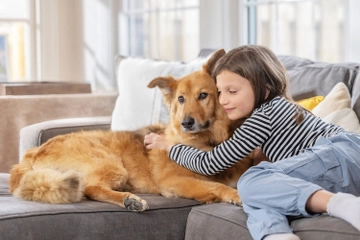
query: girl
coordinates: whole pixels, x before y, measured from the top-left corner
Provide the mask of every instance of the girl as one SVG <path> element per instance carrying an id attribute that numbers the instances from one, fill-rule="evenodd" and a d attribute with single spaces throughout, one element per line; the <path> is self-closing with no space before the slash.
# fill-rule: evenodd
<path id="1" fill-rule="evenodd" d="M 326 123 L 298 105 L 291 98 L 288 88 L 289 83 L 286 71 L 273 52 L 264 47 L 247 45 L 231 50 L 218 61 L 213 73 L 219 93 L 219 100 L 231 120 L 247 119 L 235 132 L 232 137 L 209 152 L 205 152 L 183 145 L 169 142 L 162 136 L 154 134 L 147 135 L 144 141 L 148 149 L 159 148 L 169 151 L 169 157 L 182 166 L 204 175 L 216 174 L 231 166 L 254 150 L 258 146 L 273 163 L 263 162 L 251 168 L 239 179 L 237 187 L 243 203 L 243 208 L 248 216 L 248 227 L 253 239 L 300 239 L 292 231 L 286 216 L 302 216 L 309 217 L 326 212 L 332 216 L 341 218 L 351 224 L 360 231 L 360 197 L 355 197 L 360 195 L 360 136 L 347 132 L 341 127 Z"/>

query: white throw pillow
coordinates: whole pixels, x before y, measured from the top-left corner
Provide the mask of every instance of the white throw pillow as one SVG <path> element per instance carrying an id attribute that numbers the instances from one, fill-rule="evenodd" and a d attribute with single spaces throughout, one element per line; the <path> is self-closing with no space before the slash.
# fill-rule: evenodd
<path id="1" fill-rule="evenodd" d="M 325 96 L 324 100 L 319 103 L 312 111 L 313 114 L 322 118 L 326 117 L 329 114 L 337 110 L 351 107 L 351 100 L 349 92 L 346 85 L 344 83 L 340 82 L 333 87 L 333 89 Z"/>
<path id="2" fill-rule="evenodd" d="M 172 76 L 176 78 L 180 78 L 201 69 L 203 65 L 208 59 L 200 58 L 188 63 L 184 63 L 172 61 L 159 61 L 151 59 L 135 58 L 126 58 L 121 61 L 118 67 L 117 82 L 119 95 L 116 102 L 112 117 L 111 129 L 114 131 L 127 130 L 134 130 L 151 124 L 162 123 L 166 124 L 169 119 L 169 115 L 165 106 L 161 92 L 158 88 L 151 89 L 147 87 L 148 83 L 155 78 L 161 76 Z"/>
<path id="3" fill-rule="evenodd" d="M 358 118 L 355 112 L 350 108 L 343 108 L 345 109 L 340 109 L 335 111 L 328 115 L 324 118 L 323 119 L 325 122 L 332 123 L 336 125 L 341 126 L 346 130 L 352 132 L 359 133 L 360 135 L 360 126 Z"/>
<path id="4" fill-rule="evenodd" d="M 342 127 L 346 130 L 351 132 L 360 133 L 360 127 L 359 120 L 355 112 L 351 108 L 351 98 L 348 89 L 344 83 L 340 82 L 334 86 L 332 90 L 327 94 L 323 101 L 318 104 L 312 111 L 315 116 L 319 116 L 326 122 L 335 124 Z"/>

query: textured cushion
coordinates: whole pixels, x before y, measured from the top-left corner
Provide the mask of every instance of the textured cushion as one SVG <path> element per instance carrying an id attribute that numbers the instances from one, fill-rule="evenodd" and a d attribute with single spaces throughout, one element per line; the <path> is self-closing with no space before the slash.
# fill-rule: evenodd
<path id="1" fill-rule="evenodd" d="M 298 101 L 298 105 L 299 104 L 306 109 L 310 111 L 314 109 L 320 102 L 324 100 L 324 97 L 322 96 L 316 96 L 314 97 L 313 97 L 305 99 Z"/>
<path id="2" fill-rule="evenodd" d="M 213 204 L 205 205 L 193 208 L 190 213 L 187 221 L 185 237 L 186 240 L 205 240 L 209 239 L 214 240 L 234 239 L 245 240 L 252 240 L 251 236 L 247 228 L 247 216 L 241 207 L 238 207 L 230 204 L 222 203 Z"/>
<path id="3" fill-rule="evenodd" d="M 170 75 L 176 78 L 180 78 L 184 76 L 200 69 L 207 59 L 203 58 L 200 58 L 188 63 L 184 63 L 171 61 L 157 61 L 152 59 L 132 58 L 128 58 L 121 61 L 118 67 L 117 81 L 119 94 L 112 116 L 111 130 L 134 130 L 141 127 L 161 122 L 163 123 L 167 123 L 169 119 L 169 115 L 164 103 L 162 95 L 158 88 L 152 89 L 147 88 L 148 83 L 153 79 L 160 76 L 166 76 Z"/>
<path id="4" fill-rule="evenodd" d="M 353 110 L 349 108 L 343 108 L 345 109 L 340 109 L 331 113 L 324 118 L 322 119 L 326 122 L 341 126 L 346 130 L 352 132 L 354 132 L 360 134 L 360 127 L 359 120 L 357 116 Z"/>
<path id="5" fill-rule="evenodd" d="M 178 198 L 171 199 L 165 198 L 159 195 L 139 195 L 148 201 L 150 209 L 142 213 L 131 212 L 114 204 L 98 202 L 84 199 L 82 202 L 73 204 L 49 204 L 27 201 L 15 198 L 8 193 L 8 182 L 9 174 L 0 174 L 0 229 L 1 235 L 0 239 L 5 240 L 27 240 L 50 239 L 54 240 L 73 239 L 82 239 L 86 240 L 93 239 L 99 240 L 104 239 L 137 239 L 141 240 L 146 239 L 184 239 L 185 229 L 187 217 L 192 207 L 200 203 L 193 200 Z"/>
<path id="6" fill-rule="evenodd" d="M 351 102 L 350 95 L 347 88 L 344 83 L 340 82 L 341 83 L 336 84 L 329 94 L 325 97 L 323 101 L 318 104 L 312 111 L 314 115 L 321 117 L 326 122 L 341 126 L 346 130 L 351 132 L 360 133 L 360 127 L 359 120 L 354 111 L 350 108 Z"/>
<path id="7" fill-rule="evenodd" d="M 190 240 L 198 240 L 213 239 L 211 240 L 233 239 L 250 240 L 252 239 L 246 226 L 247 216 L 241 207 L 234 206 L 230 204 L 220 203 L 218 204 L 212 204 L 194 207 L 191 211 L 188 218 L 186 229 L 185 239 Z M 331 217 L 326 214 L 312 218 L 303 218 L 290 221 L 295 234 L 296 234 L 303 240 L 323 240 L 336 239 L 355 240 L 360 239 L 360 232 L 349 224 L 340 219 Z"/>
<path id="8" fill-rule="evenodd" d="M 341 82 L 338 82 L 326 96 L 323 101 L 318 104 L 311 112 L 315 115 L 320 117 L 323 118 L 330 114 L 331 113 L 337 110 L 346 108 L 350 108 L 351 104 L 350 94 L 349 93 L 347 88 L 345 84 Z"/>
<path id="9" fill-rule="evenodd" d="M 360 63 L 334 63 L 334 64 L 318 62 L 314 62 L 307 59 L 291 56 L 279 56 L 280 61 L 282 62 L 288 71 L 288 73 L 290 80 L 290 91 L 293 97 L 296 101 L 319 95 L 325 97 L 338 82 L 343 82 L 349 90 L 351 97 L 352 95 L 351 108 L 354 110 L 358 117 L 360 117 L 360 76 L 359 71 Z"/>

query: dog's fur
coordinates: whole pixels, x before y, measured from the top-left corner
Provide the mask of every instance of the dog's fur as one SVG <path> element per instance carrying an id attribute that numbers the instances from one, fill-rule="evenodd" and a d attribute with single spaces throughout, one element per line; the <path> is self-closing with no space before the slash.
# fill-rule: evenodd
<path id="1" fill-rule="evenodd" d="M 134 211 L 145 211 L 148 207 L 146 201 L 134 194 L 143 193 L 161 194 L 166 197 L 181 197 L 195 199 L 203 203 L 222 202 L 237 204 L 241 203 L 236 189 L 232 188 L 242 173 L 246 171 L 252 164 L 252 158 L 246 158 L 231 168 L 215 176 L 203 176 L 181 167 L 167 157 L 167 152 L 158 149 L 146 150 L 143 142 L 145 134 L 152 132 L 163 133 L 173 142 L 181 143 L 205 150 L 210 150 L 216 145 L 228 138 L 231 133 L 231 125 L 223 109 L 218 103 L 217 89 L 210 74 L 216 62 L 225 52 L 221 49 L 211 56 L 201 71 L 197 71 L 178 80 L 168 77 L 160 77 L 153 80 L 148 84 L 149 88 L 159 87 L 163 94 L 170 111 L 170 122 L 165 128 L 159 125 L 149 126 L 137 131 L 85 131 L 56 136 L 40 146 L 27 151 L 21 163 L 13 166 L 10 179 L 10 191 L 14 196 L 28 200 L 51 203 L 68 203 L 80 201 L 83 196 L 94 200 L 113 203 Z"/>

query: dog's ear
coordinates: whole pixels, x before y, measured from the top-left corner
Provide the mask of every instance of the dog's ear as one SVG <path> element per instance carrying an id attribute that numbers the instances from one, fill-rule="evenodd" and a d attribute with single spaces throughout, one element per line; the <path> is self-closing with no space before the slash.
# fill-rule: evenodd
<path id="1" fill-rule="evenodd" d="M 214 68 L 217 61 L 224 55 L 225 55 L 225 50 L 223 49 L 219 49 L 221 50 L 218 50 L 214 53 L 212 55 L 209 59 L 203 66 L 203 71 L 204 71 L 210 75 L 212 75 L 212 72 Z"/>
<path id="2" fill-rule="evenodd" d="M 154 79 L 149 83 L 147 87 L 151 88 L 158 87 L 161 91 L 164 97 L 164 101 L 167 106 L 169 107 L 172 101 L 175 96 L 175 92 L 177 87 L 178 80 L 177 82 L 173 77 L 169 76 L 165 77 L 159 77 Z"/>

